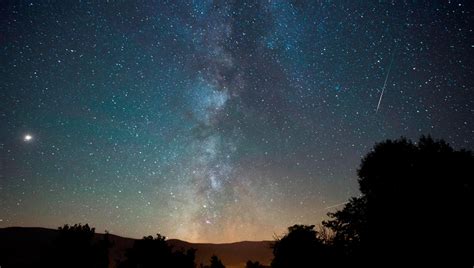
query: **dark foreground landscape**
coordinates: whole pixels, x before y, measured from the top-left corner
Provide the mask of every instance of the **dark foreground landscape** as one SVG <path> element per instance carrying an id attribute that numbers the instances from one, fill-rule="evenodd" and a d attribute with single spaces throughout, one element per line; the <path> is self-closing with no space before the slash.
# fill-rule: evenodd
<path id="1" fill-rule="evenodd" d="M 43 253 L 53 250 L 55 238 L 56 240 L 60 231 L 44 228 L 11 227 L 11 228 L 0 228 L 0 260 L 2 260 L 2 267 L 35 267 L 36 264 L 40 263 Z M 247 260 L 257 260 L 264 264 L 269 264 L 272 258 L 272 252 L 270 247 L 271 241 L 245 241 L 233 243 L 214 244 L 206 243 L 191 243 L 175 239 L 166 240 L 174 249 L 182 249 L 187 250 L 191 248 L 196 249 L 196 264 L 207 264 L 213 254 L 217 255 L 228 268 L 245 267 Z M 109 239 L 113 245 L 109 252 L 110 267 L 117 267 L 117 264 L 125 259 L 126 250 L 133 247 L 133 244 L 136 239 L 128 238 L 110 234 Z M 104 234 L 95 234 L 94 240 L 99 241 L 103 239 Z"/>
<path id="2" fill-rule="evenodd" d="M 205 267 L 213 268 L 236 267 L 257 268 L 268 267 L 277 268 L 308 267 L 403 267 L 409 264 L 423 267 L 434 266 L 438 263 L 450 263 L 449 267 L 471 267 L 474 263 L 473 247 L 474 235 L 472 228 L 474 224 L 472 215 L 474 200 L 473 177 L 474 158 L 471 151 L 455 150 L 443 140 L 435 140 L 430 137 L 422 136 L 416 143 L 405 139 L 389 140 L 377 144 L 362 160 L 358 172 L 361 196 L 351 198 L 341 210 L 328 214 L 329 219 L 317 225 L 296 225 L 289 227 L 286 233 L 277 235 L 274 241 L 242 242 L 227 244 L 194 244 L 178 240 L 168 240 L 160 234 L 136 240 L 109 234 L 96 234 L 94 228 L 86 224 L 64 225 L 56 230 L 37 228 L 10 228 L 0 229 L 0 267 L 91 267 L 146 268 L 167 267 L 184 268 Z"/>

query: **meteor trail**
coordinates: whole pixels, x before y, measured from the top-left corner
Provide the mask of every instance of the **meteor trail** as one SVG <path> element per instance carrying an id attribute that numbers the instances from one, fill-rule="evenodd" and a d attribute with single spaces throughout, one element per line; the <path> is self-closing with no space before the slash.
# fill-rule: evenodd
<path id="1" fill-rule="evenodd" d="M 392 52 L 392 56 L 391 60 L 387 74 L 385 78 L 384 85 L 383 85 L 381 94 L 377 105 L 376 112 L 377 113 L 380 107 L 381 102 L 388 79 L 392 66 L 394 59 L 395 51 L 393 54 Z"/>

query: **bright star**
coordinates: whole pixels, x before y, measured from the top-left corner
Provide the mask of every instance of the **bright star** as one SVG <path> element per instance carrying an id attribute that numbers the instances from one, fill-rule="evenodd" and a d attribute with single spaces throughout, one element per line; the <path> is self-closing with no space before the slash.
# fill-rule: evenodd
<path id="1" fill-rule="evenodd" d="M 29 142 L 33 139 L 32 135 L 28 134 L 27 133 L 24 137 L 24 141 Z"/>

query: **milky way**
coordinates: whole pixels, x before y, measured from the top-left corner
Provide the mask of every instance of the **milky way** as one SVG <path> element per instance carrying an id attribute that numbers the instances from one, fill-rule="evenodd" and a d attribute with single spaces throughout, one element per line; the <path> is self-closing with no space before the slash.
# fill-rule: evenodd
<path id="1" fill-rule="evenodd" d="M 362 157 L 377 141 L 404 136 L 414 139 L 425 133 L 445 139 L 455 147 L 471 149 L 474 141 L 473 116 L 473 7 L 469 1 L 420 2 L 284 1 L 156 1 L 141 2 L 103 1 L 94 3 L 62 1 L 55 3 L 40 2 L 2 3 L 0 12 L 0 99 L 1 103 L 0 132 L 0 226 L 41 226 L 54 228 L 65 223 L 89 223 L 101 231 L 106 230 L 119 235 L 134 237 L 157 233 L 194 242 L 221 242 L 269 239 L 294 223 L 317 224 L 352 196 L 358 195 L 356 171 Z"/>

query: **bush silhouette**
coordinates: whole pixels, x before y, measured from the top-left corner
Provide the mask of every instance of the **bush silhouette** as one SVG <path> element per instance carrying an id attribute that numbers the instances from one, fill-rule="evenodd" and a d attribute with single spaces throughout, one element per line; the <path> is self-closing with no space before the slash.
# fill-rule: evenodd
<path id="1" fill-rule="evenodd" d="M 262 268 L 265 267 L 258 262 L 259 261 L 253 262 L 249 260 L 248 262 L 247 260 L 246 267 L 247 268 Z"/>
<path id="2" fill-rule="evenodd" d="M 214 254 L 211 258 L 210 263 L 210 268 L 225 268 L 225 267 L 221 260 L 215 255 Z"/>
<path id="3" fill-rule="evenodd" d="M 415 264 L 427 265 L 448 262 L 464 266 L 473 266 L 473 228 L 472 211 L 474 211 L 473 172 L 474 163 L 472 153 L 464 150 L 456 151 L 442 140 L 435 141 L 430 137 L 422 136 L 416 144 L 403 138 L 394 141 L 390 140 L 377 144 L 372 151 L 363 158 L 358 173 L 361 196 L 353 199 L 340 211 L 328 215 L 332 218 L 323 224 L 334 231 L 333 243 L 347 262 L 362 264 L 372 260 L 376 264 L 385 266 Z M 384 263 L 376 262 L 371 256 L 386 260 Z M 446 229 L 456 231 L 447 234 Z"/>
<path id="4" fill-rule="evenodd" d="M 295 225 L 288 228 L 288 233 L 281 238 L 277 238 L 273 246 L 273 250 L 274 258 L 271 264 L 272 268 L 284 268 L 299 267 L 303 268 L 308 267 L 324 267 L 328 261 L 330 256 L 328 248 L 322 240 L 318 238 L 318 232 L 314 229 L 314 225 Z"/>
<path id="5" fill-rule="evenodd" d="M 108 233 L 104 236 L 103 240 L 94 243 L 95 229 L 86 224 L 85 225 L 77 224 L 71 226 L 67 225 L 58 228 L 59 232 L 58 236 L 53 244 L 53 252 L 49 252 L 42 264 L 51 267 L 84 267 L 107 268 L 109 264 L 108 253 L 109 249 L 112 245 L 109 240 Z"/>
<path id="6" fill-rule="evenodd" d="M 147 236 L 140 240 L 136 240 L 132 248 L 127 251 L 126 255 L 127 259 L 118 266 L 121 268 L 154 268 L 165 267 L 188 268 L 195 268 L 195 254 L 196 250 L 190 249 L 185 252 L 183 250 L 173 251 L 171 246 L 166 241 L 166 237 L 157 233 L 157 237 Z"/>

